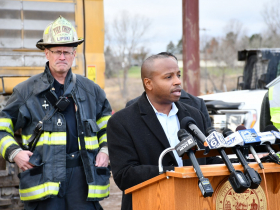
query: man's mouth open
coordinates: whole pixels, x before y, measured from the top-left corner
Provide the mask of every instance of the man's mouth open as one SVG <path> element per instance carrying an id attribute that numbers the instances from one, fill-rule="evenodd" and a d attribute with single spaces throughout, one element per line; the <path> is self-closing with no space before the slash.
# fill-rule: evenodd
<path id="1" fill-rule="evenodd" d="M 172 95 L 173 94 L 176 96 L 180 97 L 181 95 L 181 89 L 176 89 L 172 91 Z"/>

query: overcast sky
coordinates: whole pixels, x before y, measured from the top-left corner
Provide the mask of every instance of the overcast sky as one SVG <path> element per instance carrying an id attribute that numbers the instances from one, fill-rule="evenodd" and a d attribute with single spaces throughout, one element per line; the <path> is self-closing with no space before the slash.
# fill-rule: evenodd
<path id="1" fill-rule="evenodd" d="M 150 42 L 147 46 L 150 50 L 151 53 L 157 53 L 162 51 L 166 51 L 167 44 L 172 40 L 176 45 L 182 36 L 182 0 L 104 0 L 105 21 L 109 23 L 119 14 L 124 10 L 126 10 L 134 14 L 139 14 L 147 17 L 152 20 L 152 28 L 147 32 L 147 37 L 151 37 Z M 248 36 L 265 30 L 266 27 L 263 20 L 261 13 L 265 4 L 271 3 L 271 0 L 199 0 L 199 20 L 200 28 L 208 29 L 205 31 L 200 31 L 200 35 L 207 34 L 207 37 L 216 36 L 223 36 L 224 32 L 224 28 L 229 21 L 233 19 L 239 20 L 243 25 L 243 27 L 246 31 Z"/>

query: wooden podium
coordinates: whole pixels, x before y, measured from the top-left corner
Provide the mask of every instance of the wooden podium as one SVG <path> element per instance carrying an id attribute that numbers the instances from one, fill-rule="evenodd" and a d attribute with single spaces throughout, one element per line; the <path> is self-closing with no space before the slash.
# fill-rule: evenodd
<path id="1" fill-rule="evenodd" d="M 167 172 L 130 188 L 125 191 L 126 194 L 132 193 L 133 210 L 260 210 L 258 209 L 264 210 L 268 209 L 267 205 L 267 201 L 265 193 L 265 183 L 262 171 L 256 163 L 249 165 L 257 171 L 261 175 L 262 179 L 261 185 L 258 189 L 254 190 L 249 189 L 241 194 L 234 193 L 234 192 L 227 180 L 230 173 L 225 165 L 214 165 L 200 166 L 204 176 L 208 178 L 214 190 L 212 197 L 204 198 L 202 195 L 198 186 L 198 179 L 192 166 L 182 167 L 177 167 L 174 172 Z M 264 163 L 265 173 L 266 178 L 270 210 L 280 210 L 280 195 L 279 191 L 280 187 L 280 165 L 273 163 Z M 235 169 L 244 172 L 242 165 L 238 164 L 234 164 Z"/>

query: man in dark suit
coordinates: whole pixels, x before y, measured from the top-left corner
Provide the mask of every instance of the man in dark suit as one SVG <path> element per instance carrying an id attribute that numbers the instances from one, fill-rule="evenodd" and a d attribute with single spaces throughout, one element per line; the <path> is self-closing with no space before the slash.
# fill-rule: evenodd
<path id="1" fill-rule="evenodd" d="M 113 115 L 108 122 L 107 131 L 108 146 L 111 166 L 115 182 L 119 188 L 123 191 L 131 187 L 159 175 L 158 161 L 159 157 L 163 150 L 178 143 L 177 132 L 180 128 L 180 122 L 184 117 L 189 116 L 195 120 L 199 129 L 204 133 L 207 128 L 205 119 L 202 113 L 197 109 L 179 101 L 181 94 L 180 70 L 176 61 L 168 56 L 164 55 L 154 55 L 145 60 L 141 68 L 141 75 L 143 84 L 145 91 L 139 99 L 133 104 Z M 190 165 L 190 161 L 183 160 L 175 153 L 169 152 L 163 159 L 164 170 L 174 170 L 174 166 Z M 122 204 L 122 210 L 128 210 L 132 209 L 132 195 L 123 195 Z M 206 158 L 202 158 L 198 160 L 200 164 L 206 164 Z"/>
<path id="2" fill-rule="evenodd" d="M 212 126 L 211 121 L 209 116 L 208 111 L 204 102 L 203 99 L 199 98 L 188 93 L 184 90 L 182 88 L 181 93 L 181 95 L 179 101 L 187 104 L 200 110 L 203 114 L 205 118 L 206 122 L 207 128 Z M 162 52 L 157 55 L 166 55 L 171 57 L 177 60 L 176 56 L 171 53 L 166 52 Z M 140 96 L 127 102 L 126 107 L 132 104 L 137 101 L 140 97 Z"/>

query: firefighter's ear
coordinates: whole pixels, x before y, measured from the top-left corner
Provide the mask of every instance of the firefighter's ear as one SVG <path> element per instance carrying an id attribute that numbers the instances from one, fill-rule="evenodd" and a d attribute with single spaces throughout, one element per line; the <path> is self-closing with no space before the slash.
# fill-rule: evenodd
<path id="1" fill-rule="evenodd" d="M 49 56 L 50 52 L 46 47 L 44 50 L 45 56 L 47 59 L 48 60 L 49 60 Z"/>

